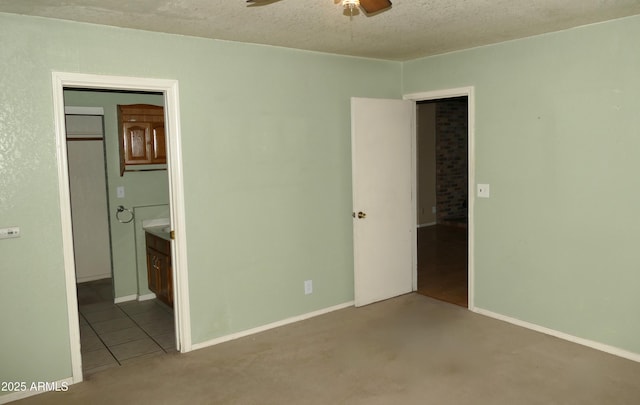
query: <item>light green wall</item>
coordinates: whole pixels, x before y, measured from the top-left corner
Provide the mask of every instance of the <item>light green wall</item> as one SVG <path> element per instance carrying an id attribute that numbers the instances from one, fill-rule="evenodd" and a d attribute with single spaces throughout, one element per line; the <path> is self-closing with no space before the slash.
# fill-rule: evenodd
<path id="1" fill-rule="evenodd" d="M 150 292 L 144 283 L 139 285 L 136 255 L 144 254 L 144 250 L 136 249 L 135 224 L 143 219 L 137 218 L 130 223 L 125 224 L 118 222 L 115 215 L 117 207 L 121 205 L 132 210 L 150 205 L 169 204 L 168 177 L 167 170 L 135 172 L 126 172 L 120 177 L 120 168 L 117 119 L 117 104 L 143 104 L 164 105 L 164 96 L 156 94 L 144 94 L 93 92 L 73 90 L 65 90 L 64 95 L 66 106 L 104 107 L 105 142 L 107 171 L 110 227 L 112 252 L 114 292 L 116 298 L 139 294 L 146 294 Z M 117 198 L 117 189 L 121 185 L 125 190 L 125 198 Z"/>
<path id="2" fill-rule="evenodd" d="M 640 16 L 552 34 L 408 62 L 403 65 L 404 93 L 475 85 L 476 97 L 476 182 L 491 184 L 491 199 L 476 199 L 475 218 L 475 245 L 476 306 L 583 338 L 640 353 L 640 293 L 640 251 L 638 245 L 640 193 L 637 179 L 640 172 L 640 47 Z"/>
<path id="3" fill-rule="evenodd" d="M 0 303 L 5 310 L 0 313 L 0 381 L 40 381 L 70 377 L 70 364 L 51 82 L 51 71 L 59 71 L 175 79 L 179 81 L 191 316 L 194 343 L 353 300 L 350 163 L 350 96 L 400 98 L 401 64 L 293 50 L 106 27 L 0 13 L 0 171 L 0 224 L 21 226 L 22 238 L 1 241 Z M 303 295 L 303 280 L 314 280 L 314 294 Z"/>

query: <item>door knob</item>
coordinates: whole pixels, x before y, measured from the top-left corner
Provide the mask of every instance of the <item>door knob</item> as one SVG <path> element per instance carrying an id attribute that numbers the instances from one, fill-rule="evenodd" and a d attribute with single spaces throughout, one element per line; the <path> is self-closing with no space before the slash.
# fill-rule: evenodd
<path id="1" fill-rule="evenodd" d="M 357 217 L 360 219 L 366 218 L 366 213 L 365 213 L 361 211 L 359 213 L 358 211 Z"/>

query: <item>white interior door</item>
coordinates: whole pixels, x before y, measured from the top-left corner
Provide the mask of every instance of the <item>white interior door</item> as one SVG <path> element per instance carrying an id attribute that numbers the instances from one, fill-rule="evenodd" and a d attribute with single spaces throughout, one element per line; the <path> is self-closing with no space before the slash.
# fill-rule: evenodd
<path id="1" fill-rule="evenodd" d="M 354 259 L 355 305 L 360 306 L 389 298 L 412 291 L 415 228 L 412 195 L 412 179 L 413 161 L 411 148 L 415 115 L 413 102 L 401 100 L 351 98 L 352 137 L 352 155 Z"/>
<path id="2" fill-rule="evenodd" d="M 70 195 L 72 216 L 73 242 L 75 257 L 76 280 L 78 283 L 106 278 L 111 278 L 111 264 L 105 171 L 103 137 L 103 117 L 98 115 L 66 115 L 67 129 L 67 151 Z"/>

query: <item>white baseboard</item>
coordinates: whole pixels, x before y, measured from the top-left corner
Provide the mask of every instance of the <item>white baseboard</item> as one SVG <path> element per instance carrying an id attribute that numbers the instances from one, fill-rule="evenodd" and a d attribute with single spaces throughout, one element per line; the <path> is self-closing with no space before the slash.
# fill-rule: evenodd
<path id="1" fill-rule="evenodd" d="M 98 280 L 107 279 L 111 279 L 111 274 L 110 272 L 108 273 L 104 273 L 96 275 L 82 276 L 80 277 L 76 276 L 76 283 L 81 283 Z"/>
<path id="2" fill-rule="evenodd" d="M 582 338 L 535 324 L 520 320 L 479 308 L 476 307 L 470 308 L 473 312 L 496 319 L 529 329 L 588 347 L 636 362 L 640 362 L 640 354 L 628 351 L 623 349 L 598 342 Z"/>
<path id="3" fill-rule="evenodd" d="M 151 293 L 147 294 L 141 295 L 137 297 L 137 300 L 140 301 L 152 300 L 156 298 L 156 294 L 154 293 Z"/>
<path id="4" fill-rule="evenodd" d="M 53 391 L 53 389 L 48 390 L 29 390 L 31 383 L 27 383 L 26 390 L 13 392 L 5 395 L 0 396 L 0 404 L 3 404 L 19 400 L 46 392 Z M 63 387 L 68 387 L 74 383 L 73 378 L 68 378 L 60 380 L 54 382 L 50 382 L 49 385 L 52 385 L 58 388 L 58 389 L 66 391 Z"/>
<path id="5" fill-rule="evenodd" d="M 122 297 L 118 297 L 114 299 L 114 303 L 116 304 L 124 302 L 133 301 L 138 299 L 138 295 L 137 294 L 133 294 L 133 295 L 124 296 Z"/>
<path id="6" fill-rule="evenodd" d="M 338 310 L 350 307 L 354 305 L 354 301 L 350 301 L 345 303 L 304 314 L 296 316 L 251 329 L 235 333 L 199 343 L 192 344 L 191 349 L 195 350 L 215 345 L 268 330 L 307 319 Z"/>
<path id="7" fill-rule="evenodd" d="M 437 223 L 435 222 L 430 222 L 432 223 L 419 224 L 418 223 L 417 228 L 427 227 L 437 225 Z"/>
<path id="8" fill-rule="evenodd" d="M 151 300 L 156 298 L 156 294 L 154 293 L 150 293 L 148 294 L 140 295 L 136 294 L 115 298 L 114 301 L 115 304 L 132 301 L 142 301 Z"/>

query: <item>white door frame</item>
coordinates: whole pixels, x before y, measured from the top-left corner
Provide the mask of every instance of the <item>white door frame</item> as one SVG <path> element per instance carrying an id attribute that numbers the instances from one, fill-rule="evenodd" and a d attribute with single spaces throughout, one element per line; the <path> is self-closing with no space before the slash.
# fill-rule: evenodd
<path id="1" fill-rule="evenodd" d="M 474 190 L 475 180 L 475 109 L 474 86 L 465 87 L 407 94 L 402 97 L 406 100 L 411 100 L 415 102 L 422 101 L 462 97 L 466 96 L 468 101 L 468 220 L 468 310 L 475 310 L 474 295 L 474 287 L 475 283 L 474 270 L 474 208 L 475 194 Z M 414 118 L 414 125 L 415 133 L 412 142 L 412 195 L 417 196 L 417 151 L 416 147 L 417 139 L 417 131 Z M 417 234 L 414 229 L 414 247 L 413 290 L 417 291 Z M 414 223 L 417 223 L 417 203 L 415 197 L 413 200 L 414 206 L 412 209 L 414 217 Z"/>
<path id="2" fill-rule="evenodd" d="M 69 333 L 73 383 L 82 382 L 82 368 L 74 257 L 71 215 L 67 150 L 66 145 L 65 112 L 63 92 L 64 88 L 81 88 L 162 92 L 165 98 L 165 120 L 169 136 L 167 157 L 171 223 L 176 235 L 172 251 L 174 286 L 174 306 L 176 335 L 180 353 L 192 351 L 188 286 L 188 280 L 186 250 L 186 234 L 182 166 L 178 82 L 174 80 L 111 76 L 58 72 L 52 72 L 54 118 L 56 142 L 63 252 L 67 298 Z"/>

